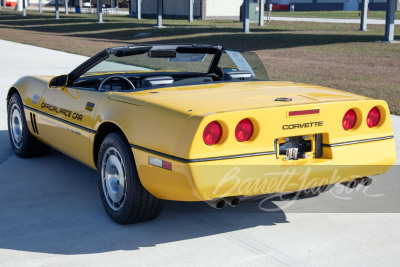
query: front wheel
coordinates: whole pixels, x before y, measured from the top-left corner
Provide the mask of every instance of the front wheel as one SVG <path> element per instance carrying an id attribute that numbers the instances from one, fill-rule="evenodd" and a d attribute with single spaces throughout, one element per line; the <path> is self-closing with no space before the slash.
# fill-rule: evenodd
<path id="1" fill-rule="evenodd" d="M 142 185 L 139 178 L 131 149 L 129 144 L 120 133 L 110 133 L 104 140 L 100 148 L 98 159 L 98 181 L 100 194 L 103 205 L 107 213 L 111 219 L 120 224 L 128 224 L 149 221 L 159 216 L 164 205 L 164 201 L 157 198 L 147 191 Z"/>
<path id="2" fill-rule="evenodd" d="M 34 136 L 29 131 L 24 112 L 22 101 L 20 96 L 15 93 L 10 98 L 7 109 L 8 109 L 8 129 L 10 142 L 14 153 L 20 157 L 24 158 L 44 155 L 48 153 L 50 149 L 50 147 L 40 141 Z"/>

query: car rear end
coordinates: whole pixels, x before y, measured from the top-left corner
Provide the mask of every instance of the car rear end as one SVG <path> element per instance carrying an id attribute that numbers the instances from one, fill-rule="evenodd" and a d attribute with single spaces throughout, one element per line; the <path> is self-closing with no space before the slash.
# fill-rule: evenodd
<path id="1" fill-rule="evenodd" d="M 232 196 L 251 196 L 282 192 L 291 192 L 324 185 L 347 182 L 362 177 L 385 173 L 395 163 L 395 148 L 389 110 L 385 101 L 362 98 L 360 99 L 299 104 L 285 104 L 260 108 L 232 110 L 228 112 L 215 112 L 193 115 L 189 120 L 196 129 L 194 135 L 183 134 L 176 145 L 177 149 L 190 141 L 190 145 L 184 156 L 140 150 L 134 151 L 143 185 L 153 194 L 159 198 L 184 201 L 200 201 Z"/>

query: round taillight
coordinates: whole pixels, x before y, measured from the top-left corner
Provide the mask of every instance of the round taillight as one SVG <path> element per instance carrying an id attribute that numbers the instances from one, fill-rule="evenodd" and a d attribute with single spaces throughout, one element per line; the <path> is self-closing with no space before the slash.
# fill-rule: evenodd
<path id="1" fill-rule="evenodd" d="M 343 118 L 342 125 L 344 129 L 346 131 L 353 128 L 356 122 L 356 117 L 357 117 L 355 112 L 352 108 L 345 113 L 345 114 Z"/>
<path id="2" fill-rule="evenodd" d="M 369 128 L 376 126 L 379 122 L 381 117 L 379 109 L 376 106 L 369 111 L 367 118 L 367 124 Z"/>
<path id="3" fill-rule="evenodd" d="M 213 145 L 217 143 L 220 139 L 222 135 L 222 129 L 219 123 L 215 121 L 213 121 L 206 126 L 203 133 L 203 140 L 205 144 L 209 145 Z"/>
<path id="4" fill-rule="evenodd" d="M 237 140 L 237 141 L 242 142 L 249 140 L 253 133 L 253 125 L 249 119 L 242 119 L 237 125 L 235 131 L 235 136 Z"/>

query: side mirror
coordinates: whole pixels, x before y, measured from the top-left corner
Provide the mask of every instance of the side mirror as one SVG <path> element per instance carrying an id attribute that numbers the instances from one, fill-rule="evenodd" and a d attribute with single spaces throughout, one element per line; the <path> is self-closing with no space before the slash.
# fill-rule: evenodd
<path id="1" fill-rule="evenodd" d="M 240 70 L 234 67 L 217 67 L 216 72 L 217 75 L 221 78 L 223 77 L 226 72 L 231 72 L 238 71 Z"/>
<path id="2" fill-rule="evenodd" d="M 224 73 L 228 72 L 232 72 L 239 71 L 239 69 L 235 67 L 222 67 L 222 72 Z"/>
<path id="3" fill-rule="evenodd" d="M 67 85 L 68 79 L 68 75 L 60 75 L 62 76 L 57 76 L 53 78 L 52 79 L 49 84 L 50 89 L 51 88 L 64 87 Z"/>

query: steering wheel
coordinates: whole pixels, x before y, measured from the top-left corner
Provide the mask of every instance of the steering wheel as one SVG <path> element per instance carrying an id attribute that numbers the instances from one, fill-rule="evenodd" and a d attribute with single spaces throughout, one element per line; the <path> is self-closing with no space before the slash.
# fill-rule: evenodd
<path id="1" fill-rule="evenodd" d="M 129 89 L 136 89 L 132 82 L 127 78 L 123 76 L 119 75 L 113 75 L 108 77 L 107 77 L 102 80 L 98 86 L 98 90 L 102 90 L 101 89 L 106 82 L 113 79 L 118 79 L 123 80 L 127 82 L 131 88 Z"/>

